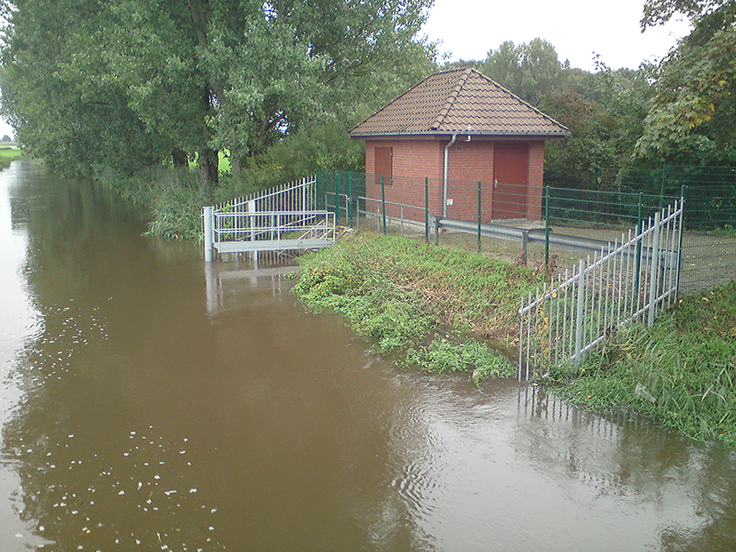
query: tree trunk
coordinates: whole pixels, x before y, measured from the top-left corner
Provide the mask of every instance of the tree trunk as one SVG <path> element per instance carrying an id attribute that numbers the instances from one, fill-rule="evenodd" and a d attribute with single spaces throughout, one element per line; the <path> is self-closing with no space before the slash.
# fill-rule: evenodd
<path id="1" fill-rule="evenodd" d="M 219 180 L 219 162 L 218 151 L 211 149 L 205 149 L 199 153 L 199 178 L 200 188 L 207 189 L 212 185 L 216 185 Z"/>
<path id="2" fill-rule="evenodd" d="M 188 155 L 182 150 L 177 148 L 172 151 L 172 156 L 173 166 L 176 168 L 188 168 L 189 164 L 188 159 Z"/>
<path id="3" fill-rule="evenodd" d="M 241 173 L 241 168 L 240 159 L 236 156 L 231 156 L 231 172 L 233 180 L 237 181 L 240 177 Z"/>

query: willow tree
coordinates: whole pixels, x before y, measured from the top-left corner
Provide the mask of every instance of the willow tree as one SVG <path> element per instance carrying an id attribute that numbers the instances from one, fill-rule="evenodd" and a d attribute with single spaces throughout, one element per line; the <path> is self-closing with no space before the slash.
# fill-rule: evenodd
<path id="1" fill-rule="evenodd" d="M 360 90 L 371 89 L 377 77 L 398 69 L 404 52 L 425 49 L 415 38 L 432 0 L 117 0 L 3 0 L 6 21 L 2 53 L 2 109 L 13 125 L 22 144 L 62 168 L 75 171 L 88 170 L 96 163 L 134 166 L 168 161 L 178 165 L 196 156 L 203 185 L 217 180 L 217 150 L 228 149 L 236 162 L 259 153 L 282 136 L 354 99 Z"/>

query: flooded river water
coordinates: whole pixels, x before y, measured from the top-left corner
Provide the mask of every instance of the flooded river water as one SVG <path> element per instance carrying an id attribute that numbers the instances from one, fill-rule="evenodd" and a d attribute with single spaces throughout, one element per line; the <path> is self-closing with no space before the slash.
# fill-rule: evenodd
<path id="1" fill-rule="evenodd" d="M 736 458 L 733 453 L 691 443 L 643 423 L 603 418 L 579 412 L 531 387 L 510 381 L 488 382 L 477 388 L 464 376 L 434 377 L 399 369 L 367 352 L 367 346 L 334 317 L 308 315 L 289 292 L 290 282 L 279 270 L 251 272 L 233 263 L 205 264 L 194 246 L 142 237 L 146 223 L 139 211 L 88 183 L 61 181 L 37 162 L 23 161 L 0 174 L 0 550 L 179 551 L 736 551 Z"/>

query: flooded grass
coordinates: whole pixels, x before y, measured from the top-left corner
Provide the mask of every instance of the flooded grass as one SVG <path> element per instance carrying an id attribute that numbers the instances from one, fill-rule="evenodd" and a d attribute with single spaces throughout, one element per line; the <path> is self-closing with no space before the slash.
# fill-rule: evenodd
<path id="1" fill-rule="evenodd" d="M 686 297 L 670 312 L 662 314 L 650 331 L 644 325 L 634 325 L 616 335 L 604 349 L 589 357 L 581 366 L 558 369 L 552 378 L 569 384 L 561 387 L 557 391 L 575 403 L 597 411 L 624 409 L 635 411 L 660 422 L 666 427 L 701 441 L 716 441 L 732 448 L 736 447 L 736 328 L 736 281 L 711 291 Z"/>
<path id="2" fill-rule="evenodd" d="M 499 345 L 509 346 L 518 333 L 518 306 L 520 297 L 541 283 L 542 277 L 531 269 L 470 252 L 429 245 L 397 236 L 380 236 L 367 233 L 357 233 L 348 239 L 343 239 L 334 247 L 303 258 L 294 292 L 311 310 L 333 312 L 344 316 L 355 330 L 373 342 L 378 353 L 397 355 L 400 363 L 411 364 L 433 372 L 470 370 L 476 382 L 489 375 L 514 377 L 517 368 L 497 350 Z"/>
<path id="3" fill-rule="evenodd" d="M 378 353 L 396 355 L 400 364 L 413 365 L 431 372 L 469 370 L 477 382 L 487 376 L 515 376 L 515 367 L 497 351 L 512 345 L 518 331 L 517 311 L 519 298 L 544 280 L 537 266 L 525 267 L 456 247 L 436 247 L 405 238 L 358 233 L 351 238 L 303 260 L 294 291 L 311 310 L 334 312 L 345 317 L 354 329 L 372 341 Z M 589 356 L 581 366 L 560 367 L 551 376 L 555 391 L 578 405 L 597 412 L 630 411 L 657 420 L 666 427 L 701 441 L 716 441 L 736 448 L 736 281 L 727 286 L 682 299 L 674 309 L 662 314 L 652 330 L 638 324 L 616 333 L 602 350 Z"/>

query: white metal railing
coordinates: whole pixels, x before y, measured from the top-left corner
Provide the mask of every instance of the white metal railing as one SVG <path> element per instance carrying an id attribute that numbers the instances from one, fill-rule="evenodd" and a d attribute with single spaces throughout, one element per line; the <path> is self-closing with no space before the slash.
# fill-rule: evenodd
<path id="1" fill-rule="evenodd" d="M 215 212 L 213 226 L 214 240 L 215 244 L 234 241 L 281 240 L 286 233 L 290 239 L 302 239 L 305 235 L 316 236 L 321 236 L 327 232 L 334 234 L 335 224 L 335 218 L 334 213 L 324 210 L 318 211 L 283 211 L 241 212 L 232 213 L 224 212 Z"/>
<path id="2" fill-rule="evenodd" d="M 298 210 L 305 211 L 317 208 L 317 176 L 311 176 L 273 188 L 256 192 L 247 196 L 233 199 L 213 206 L 215 211 L 231 212 L 276 211 L 283 211 Z"/>
<path id="3" fill-rule="evenodd" d="M 564 272 L 564 276 L 555 279 L 522 302 L 520 310 L 519 368 L 518 372 L 519 380 L 529 379 L 530 375 L 547 373 L 551 367 L 570 362 L 580 362 L 586 353 L 598 346 L 615 330 L 631 321 L 645 321 L 651 327 L 659 309 L 675 301 L 678 292 L 682 227 L 682 201 L 678 201 L 644 222 L 638 233 L 631 230 L 618 241 L 593 256 L 580 260 L 578 266 Z"/>
<path id="4" fill-rule="evenodd" d="M 203 208 L 205 260 L 211 261 L 215 251 L 227 253 L 250 251 L 322 247 L 334 243 L 336 224 L 334 213 L 317 209 L 317 177 L 310 177 L 294 182 L 215 205 Z"/>

